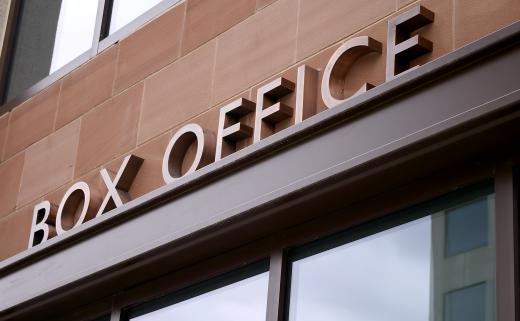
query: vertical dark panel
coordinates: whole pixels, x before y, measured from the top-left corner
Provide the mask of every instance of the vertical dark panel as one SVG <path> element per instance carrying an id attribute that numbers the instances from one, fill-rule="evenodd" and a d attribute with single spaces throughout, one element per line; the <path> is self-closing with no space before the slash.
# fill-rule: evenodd
<path id="1" fill-rule="evenodd" d="M 517 261 L 517 245 L 515 236 L 517 232 L 516 217 L 516 198 L 513 171 L 511 164 L 501 164 L 497 166 L 495 180 L 496 202 L 495 206 L 496 228 L 496 295 L 497 321 L 514 321 L 518 320 L 517 309 L 516 305 L 518 292 L 516 275 Z"/>
<path id="2" fill-rule="evenodd" d="M 520 250 L 519 227 L 520 227 L 518 202 L 520 198 L 520 191 L 518 187 L 520 179 L 520 167 L 516 164 L 513 169 L 513 177 L 514 199 L 514 226 L 513 224 L 514 232 L 513 238 L 514 254 L 514 268 L 515 278 L 514 282 L 515 290 L 515 317 L 518 318 L 520 317 Z"/>
<path id="3" fill-rule="evenodd" d="M 284 311 L 286 287 L 287 267 L 287 255 L 282 249 L 273 253 L 270 258 L 269 281 L 266 321 L 283 321 L 284 317 Z"/>

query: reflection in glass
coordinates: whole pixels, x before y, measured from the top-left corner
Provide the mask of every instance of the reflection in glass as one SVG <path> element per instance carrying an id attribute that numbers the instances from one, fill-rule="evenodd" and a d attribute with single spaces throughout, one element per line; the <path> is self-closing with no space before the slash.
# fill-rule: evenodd
<path id="1" fill-rule="evenodd" d="M 94 34 L 98 4 L 98 0 L 84 0 L 80 1 L 74 0 L 62 0 L 58 23 L 57 27 L 50 73 L 51 73 L 62 67 L 91 48 Z"/>
<path id="2" fill-rule="evenodd" d="M 289 321 L 382 321 L 456 321 L 475 320 L 494 321 L 494 288 L 495 260 L 493 214 L 493 196 L 488 196 L 461 205 L 354 241 L 293 262 L 290 292 Z M 458 233 L 466 234 L 481 233 L 485 235 L 471 235 L 467 237 L 451 237 L 450 241 L 462 244 L 451 244 L 458 250 L 456 254 L 447 255 L 446 229 L 455 218 Z M 479 247 L 467 246 L 467 239 L 478 240 Z M 476 313 L 482 317 L 477 319 L 460 318 L 461 315 L 472 315 Z M 484 208 L 485 219 L 481 218 Z M 480 221 L 473 225 L 473 219 Z"/>
<path id="3" fill-rule="evenodd" d="M 446 226 L 446 255 L 450 256 L 469 251 L 473 249 L 487 245 L 488 239 L 488 211 L 486 199 L 481 199 L 465 205 L 451 209 L 447 211 Z"/>
<path id="4" fill-rule="evenodd" d="M 113 33 L 129 23 L 159 3 L 164 0 L 114 0 L 113 3 L 109 34 Z"/>
<path id="5" fill-rule="evenodd" d="M 185 300 L 155 311 L 136 317 L 130 317 L 129 320 L 134 321 L 164 321 L 168 320 L 191 321 L 265 321 L 267 301 L 268 272 L 260 274 Z"/>
<path id="6" fill-rule="evenodd" d="M 482 283 L 476 285 L 452 291 L 453 292 L 446 293 L 445 298 L 445 321 L 486 321 L 486 283 Z"/>

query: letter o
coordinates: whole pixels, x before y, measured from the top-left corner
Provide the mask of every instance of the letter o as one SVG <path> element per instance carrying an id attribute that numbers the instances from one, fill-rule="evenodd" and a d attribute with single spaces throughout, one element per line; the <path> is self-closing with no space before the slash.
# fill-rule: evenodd
<path id="1" fill-rule="evenodd" d="M 374 86 L 366 82 L 358 91 L 348 98 L 340 98 L 343 94 L 344 80 L 353 63 L 362 56 L 372 52 L 382 53 L 382 44 L 372 38 L 365 36 L 361 36 L 349 40 L 338 48 L 331 57 L 324 71 L 321 86 L 321 92 L 323 101 L 328 108 L 334 107 L 341 103 L 346 101 L 354 96 L 367 91 Z"/>
<path id="2" fill-rule="evenodd" d="M 74 215 L 83 200 L 83 207 L 77 221 L 71 228 L 71 229 L 76 227 L 82 224 L 86 217 L 89 209 L 91 197 L 90 190 L 88 184 L 84 182 L 80 181 L 71 186 L 66 192 L 62 199 L 58 209 L 56 220 L 56 229 L 58 236 L 68 231 L 64 229 L 62 223 L 63 215 L 72 215 L 71 219 L 74 221 Z"/>
<path id="3" fill-rule="evenodd" d="M 186 125 L 177 131 L 170 141 L 163 157 L 162 168 L 162 173 L 164 181 L 168 184 L 173 182 L 193 172 L 210 162 L 212 155 L 208 155 L 213 149 L 206 146 L 210 140 L 200 125 L 193 123 Z M 196 152 L 195 157 L 190 167 L 185 174 L 182 174 L 182 167 L 185 156 L 189 148 L 196 141 Z"/>

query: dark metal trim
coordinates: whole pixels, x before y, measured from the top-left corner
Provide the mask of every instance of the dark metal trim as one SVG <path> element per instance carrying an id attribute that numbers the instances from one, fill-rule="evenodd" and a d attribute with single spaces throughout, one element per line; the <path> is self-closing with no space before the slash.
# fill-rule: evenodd
<path id="1" fill-rule="evenodd" d="M 518 236 L 517 215 L 518 211 L 517 206 L 517 192 L 514 179 L 513 167 L 511 163 L 502 163 L 497 166 L 495 183 L 496 194 L 495 198 L 496 242 L 496 302 L 497 320 L 502 321 L 512 321 L 518 319 L 517 311 L 518 293 Z"/>

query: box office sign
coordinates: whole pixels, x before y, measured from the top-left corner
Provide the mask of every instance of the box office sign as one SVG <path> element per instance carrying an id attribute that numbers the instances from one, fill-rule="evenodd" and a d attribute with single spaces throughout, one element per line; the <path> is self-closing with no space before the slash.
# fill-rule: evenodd
<path id="1" fill-rule="evenodd" d="M 165 184 L 172 183 L 208 164 L 217 161 L 233 152 L 237 144 L 245 139 L 252 139 L 254 144 L 269 134 L 264 130 L 283 121 L 294 120 L 292 124 L 298 124 L 309 116 L 308 106 L 316 101 L 316 93 L 321 91 L 321 98 L 327 108 L 333 108 L 339 104 L 374 87 L 366 82 L 353 94 L 345 98 L 344 89 L 349 70 L 359 58 L 370 53 L 382 54 L 382 44 L 373 38 L 366 36 L 359 36 L 346 41 L 333 53 L 324 70 L 321 84 L 318 84 L 318 71 L 306 65 L 298 66 L 296 82 L 280 77 L 257 90 L 256 103 L 244 98 L 238 99 L 221 108 L 216 138 L 196 123 L 185 125 L 174 134 L 166 148 L 162 162 L 162 176 Z M 130 200 L 128 192 L 144 160 L 134 155 L 126 156 L 113 179 L 106 169 L 101 169 L 100 174 L 107 189 L 106 195 L 99 200 L 91 194 L 90 186 L 84 181 L 77 182 L 68 189 L 58 205 L 43 201 L 35 206 L 30 233 L 28 248 L 42 243 L 54 236 L 63 234 L 88 220 L 121 206 Z M 386 80 L 392 79 L 411 69 L 410 64 L 414 59 L 432 50 L 433 43 L 420 35 L 418 29 L 433 22 L 435 14 L 422 6 L 417 6 L 412 9 L 389 20 L 387 35 Z M 297 96 L 293 107 L 281 102 L 281 98 L 293 92 Z M 249 126 L 242 120 L 249 115 L 254 118 L 254 126 Z M 194 157 L 184 157 L 194 149 Z"/>

